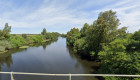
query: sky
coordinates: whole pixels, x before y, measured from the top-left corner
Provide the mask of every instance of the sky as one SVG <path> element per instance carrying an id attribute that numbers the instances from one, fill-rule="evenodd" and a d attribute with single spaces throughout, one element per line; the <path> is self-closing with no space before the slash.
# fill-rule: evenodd
<path id="1" fill-rule="evenodd" d="M 93 24 L 94 20 L 96 20 L 98 16 L 99 13 L 105 11 L 112 9 L 112 10 L 117 12 L 117 14 L 116 14 L 120 20 L 121 25 L 118 27 L 120 28 L 124 26 L 128 27 L 127 33 L 128 32 L 132 33 L 139 30 L 140 28 L 140 0 L 0 0 L 0 29 L 4 29 L 3 28 L 6 22 L 7 23 L 11 26 L 12 26 L 12 32 L 10 33 L 17 34 L 28 33 L 28 34 L 32 33 L 33 34 L 37 34 L 41 32 L 43 28 L 47 28 L 47 32 L 52 32 L 67 33 L 71 28 L 75 27 L 80 29 L 83 27 L 84 23 Z"/>

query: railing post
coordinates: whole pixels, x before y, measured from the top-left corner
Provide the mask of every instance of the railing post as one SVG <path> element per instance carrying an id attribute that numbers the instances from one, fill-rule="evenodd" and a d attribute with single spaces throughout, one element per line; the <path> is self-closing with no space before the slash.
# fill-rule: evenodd
<path id="1" fill-rule="evenodd" d="M 71 74 L 69 74 L 69 80 L 71 80 Z"/>
<path id="2" fill-rule="evenodd" d="M 14 80 L 13 72 L 11 72 L 11 80 Z"/>

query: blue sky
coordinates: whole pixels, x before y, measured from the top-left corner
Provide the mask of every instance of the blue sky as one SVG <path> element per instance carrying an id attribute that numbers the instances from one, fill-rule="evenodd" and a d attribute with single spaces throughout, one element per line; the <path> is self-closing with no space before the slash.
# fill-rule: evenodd
<path id="1" fill-rule="evenodd" d="M 121 24 L 119 27 L 125 26 L 129 28 L 128 29 L 127 31 L 132 33 L 140 29 L 140 0 L 0 0 L 0 29 L 2 29 L 7 21 L 12 27 L 12 32 L 10 33 L 19 33 L 17 34 L 26 33 L 33 33 L 33 34 L 41 32 L 43 28 L 46 28 L 48 32 L 56 32 L 65 33 L 71 29 L 71 28 L 75 27 L 80 29 L 83 25 L 85 23 L 87 23 L 92 24 L 94 20 L 96 20 L 98 16 L 99 12 L 108 10 L 112 9 L 112 10 L 117 12 L 117 15 L 120 20 Z"/>

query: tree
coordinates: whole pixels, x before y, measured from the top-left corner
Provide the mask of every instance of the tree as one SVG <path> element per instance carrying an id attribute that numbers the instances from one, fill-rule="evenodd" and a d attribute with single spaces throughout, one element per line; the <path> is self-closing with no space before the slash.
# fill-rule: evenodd
<path id="1" fill-rule="evenodd" d="M 94 59 L 97 59 L 98 52 L 101 50 L 101 43 L 105 40 L 103 39 L 107 36 L 105 34 L 107 29 L 106 28 L 107 24 L 106 23 L 103 19 L 97 19 L 99 20 L 95 21 L 93 25 L 89 26 L 89 27 L 86 32 L 87 36 L 86 35 L 86 39 L 88 46 L 89 53 L 93 52 L 91 53 L 93 53 L 94 50 L 95 53 Z"/>
<path id="2" fill-rule="evenodd" d="M 86 31 L 89 26 L 86 22 L 83 27 L 80 31 L 81 35 L 81 37 L 85 37 L 86 35 Z"/>
<path id="3" fill-rule="evenodd" d="M 27 38 L 27 35 L 26 34 L 22 34 L 23 39 L 24 38 Z"/>
<path id="4" fill-rule="evenodd" d="M 130 38 L 130 42 L 129 40 L 130 43 L 127 47 L 127 51 L 135 51 L 140 52 L 140 46 L 139 48 L 140 44 L 140 30 L 138 31 L 136 31 Z"/>
<path id="5" fill-rule="evenodd" d="M 85 37 L 81 37 L 83 38 L 77 39 L 74 43 L 74 51 L 77 52 L 77 51 L 84 52 L 86 51 L 87 45 L 85 39 Z"/>
<path id="6" fill-rule="evenodd" d="M 6 23 L 4 29 L 2 30 L 0 30 L 0 38 L 1 40 L 6 39 L 10 37 L 11 28 L 12 27 L 7 24 L 9 23 Z"/>
<path id="7" fill-rule="evenodd" d="M 128 39 L 116 39 L 110 43 L 108 44 L 110 45 L 104 46 L 103 51 L 100 51 L 99 54 L 98 53 L 100 60 L 101 58 L 101 63 L 102 63 L 100 68 L 98 72 L 104 74 L 134 74 L 132 75 L 137 74 L 139 74 L 140 72 L 140 67 L 139 62 L 140 64 L 140 53 L 135 51 L 131 52 L 132 51 L 127 51 L 127 46 L 130 44 Z M 116 77 L 116 80 L 121 80 L 123 79 L 121 78 Z M 122 80 L 128 80 L 126 78 Z"/>
<path id="8" fill-rule="evenodd" d="M 140 41 L 140 30 L 138 31 L 136 31 L 132 37 L 131 39 L 133 39 L 137 41 Z"/>
<path id="9" fill-rule="evenodd" d="M 75 41 L 80 38 L 81 35 L 79 29 L 78 28 L 74 28 L 72 29 L 68 32 L 67 33 L 67 44 L 73 46 Z"/>
<path id="10" fill-rule="evenodd" d="M 116 15 L 116 12 L 111 11 L 113 10 L 108 10 L 110 11 L 107 11 L 99 13 L 99 16 L 97 20 L 95 21 L 94 21 L 93 25 L 89 26 L 89 28 L 85 31 L 87 32 L 86 35 L 86 39 L 88 44 L 88 48 L 91 54 L 92 50 L 93 52 L 94 50 L 95 54 L 94 58 L 97 58 L 98 53 L 102 48 L 103 45 L 107 46 L 110 42 L 116 39 L 118 34 L 118 29 L 117 29 L 120 23 L 119 24 L 119 20 Z M 122 29 L 120 29 L 119 32 L 122 32 L 126 29 L 124 28 Z"/>
<path id="11" fill-rule="evenodd" d="M 45 27 L 41 33 L 42 35 L 46 35 L 47 32 Z"/>
<path id="12" fill-rule="evenodd" d="M 11 26 L 8 26 L 8 23 L 6 23 L 4 28 L 3 31 L 4 32 L 11 32 Z"/>
<path id="13" fill-rule="evenodd" d="M 99 13 L 99 16 L 97 20 L 100 19 L 104 20 L 107 25 L 105 29 L 106 29 L 105 32 L 106 30 L 105 34 L 106 38 L 105 36 L 105 40 L 104 40 L 106 45 L 110 42 L 114 40 L 116 38 L 117 34 L 116 35 L 117 29 L 120 24 L 119 20 L 116 15 L 116 12 L 114 12 L 111 10 L 108 11 L 102 12 Z"/>

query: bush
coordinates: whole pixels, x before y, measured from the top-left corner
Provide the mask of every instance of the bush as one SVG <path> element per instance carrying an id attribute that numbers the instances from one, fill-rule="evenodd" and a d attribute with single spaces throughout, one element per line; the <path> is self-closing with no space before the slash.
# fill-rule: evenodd
<path id="1" fill-rule="evenodd" d="M 135 41 L 140 41 L 140 30 L 138 31 L 136 31 L 132 37 L 132 39 L 137 40 Z"/>
<path id="2" fill-rule="evenodd" d="M 77 39 L 74 44 L 74 49 L 79 50 L 77 51 L 84 50 L 85 50 L 86 46 L 85 39 L 83 38 L 79 39 Z"/>
<path id="3" fill-rule="evenodd" d="M 31 37 L 31 41 L 34 43 L 42 43 L 43 39 L 42 41 L 42 36 L 40 35 L 36 35 Z"/>
<path id="4" fill-rule="evenodd" d="M 22 34 L 23 39 L 24 38 L 27 38 L 27 35 L 26 34 Z"/>
<path id="5" fill-rule="evenodd" d="M 104 47 L 104 50 L 99 52 L 99 57 L 102 61 L 101 67 L 100 68 L 98 72 L 104 74 L 134 74 L 132 75 L 139 74 L 140 72 L 140 64 L 139 66 L 140 60 L 140 53 L 136 51 L 130 52 L 131 51 L 127 51 L 127 46 L 131 43 L 126 39 L 117 39 L 112 42 L 108 44 L 110 45 Z M 119 79 L 116 77 L 115 76 L 116 80 L 122 80 L 131 79 L 129 78 L 119 78 Z M 107 80 L 111 80 L 111 79 L 109 76 Z"/>
<path id="6" fill-rule="evenodd" d="M 78 28 L 74 28 L 72 29 L 68 32 L 67 33 L 67 37 L 66 35 L 67 41 L 67 45 L 75 46 L 74 45 L 75 41 L 80 38 L 81 34 Z"/>
<path id="7" fill-rule="evenodd" d="M 12 45 L 9 41 L 5 40 L 0 40 L 0 51 L 4 51 L 8 49 L 12 48 Z"/>
<path id="8" fill-rule="evenodd" d="M 26 45 L 26 40 L 21 36 L 13 36 L 11 37 L 10 37 L 9 41 L 11 42 L 13 47 L 19 47 L 24 45 L 25 43 Z"/>

